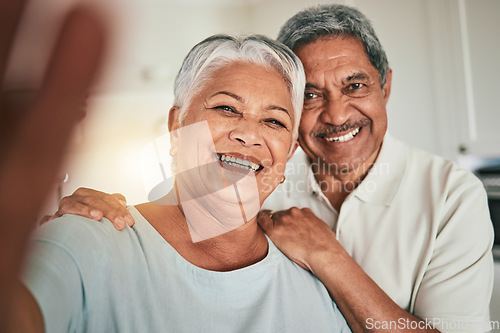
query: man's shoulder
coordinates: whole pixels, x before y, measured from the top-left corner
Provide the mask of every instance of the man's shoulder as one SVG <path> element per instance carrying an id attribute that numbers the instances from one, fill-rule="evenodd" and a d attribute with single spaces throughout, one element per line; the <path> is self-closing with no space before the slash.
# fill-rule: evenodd
<path id="1" fill-rule="evenodd" d="M 482 183 L 472 172 L 463 168 L 456 163 L 443 157 L 413 146 L 407 144 L 400 141 L 400 143 L 406 147 L 407 153 L 407 176 L 410 177 L 428 181 L 429 186 L 445 187 L 451 190 L 453 189 L 474 187 L 481 191 L 484 190 Z"/>

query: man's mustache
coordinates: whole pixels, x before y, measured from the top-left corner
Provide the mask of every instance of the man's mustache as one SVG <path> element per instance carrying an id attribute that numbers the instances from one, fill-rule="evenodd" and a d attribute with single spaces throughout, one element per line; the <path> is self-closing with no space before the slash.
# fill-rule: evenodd
<path id="1" fill-rule="evenodd" d="M 324 137 L 333 134 L 342 132 L 361 127 L 367 126 L 371 124 L 371 120 L 367 118 L 354 122 L 348 121 L 341 125 L 327 125 L 326 127 L 311 133 L 310 136 L 315 137 Z"/>

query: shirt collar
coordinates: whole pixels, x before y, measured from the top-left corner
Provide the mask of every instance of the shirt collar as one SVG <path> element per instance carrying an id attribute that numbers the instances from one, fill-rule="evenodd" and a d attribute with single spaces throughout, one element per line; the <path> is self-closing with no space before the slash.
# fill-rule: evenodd
<path id="1" fill-rule="evenodd" d="M 388 134 L 384 138 L 382 146 L 377 159 L 365 178 L 357 188 L 353 191 L 352 195 L 365 202 L 380 205 L 390 206 L 397 194 L 403 180 L 406 171 L 407 157 L 407 146 L 405 145 Z"/>
<path id="2" fill-rule="evenodd" d="M 317 197 L 321 191 L 312 171 L 310 162 L 308 157 L 303 150 L 299 147 L 294 154 L 288 163 L 285 173 L 286 181 L 283 185 L 294 186 L 293 190 L 288 191 L 290 197 L 303 197 L 305 193 Z"/>
<path id="3" fill-rule="evenodd" d="M 401 142 L 393 138 L 390 134 L 386 134 L 384 138 L 382 146 L 376 161 L 361 184 L 353 191 L 349 197 L 354 196 L 365 202 L 380 205 L 390 206 L 396 196 L 402 182 L 406 170 L 407 156 L 407 147 Z M 287 178 L 293 183 L 299 181 L 306 182 L 305 187 L 308 194 L 319 197 L 322 193 L 318 183 L 310 166 L 310 162 L 307 155 L 299 148 L 292 158 L 295 171 L 287 173 Z M 298 191 L 291 191 L 289 196 L 296 197 L 304 196 L 304 192 Z"/>

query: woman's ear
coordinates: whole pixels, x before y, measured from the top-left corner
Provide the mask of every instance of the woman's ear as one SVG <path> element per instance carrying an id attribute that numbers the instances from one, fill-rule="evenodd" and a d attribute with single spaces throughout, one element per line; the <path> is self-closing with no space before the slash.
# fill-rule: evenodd
<path id="1" fill-rule="evenodd" d="M 295 152 L 298 147 L 299 147 L 299 143 L 297 139 L 293 144 L 293 146 L 287 160 L 287 162 L 289 161 Z"/>
<path id="2" fill-rule="evenodd" d="M 179 107 L 175 106 L 174 106 L 170 109 L 168 119 L 168 128 L 169 132 L 170 132 L 174 131 L 180 127 L 179 116 L 180 118 L 180 112 Z"/>

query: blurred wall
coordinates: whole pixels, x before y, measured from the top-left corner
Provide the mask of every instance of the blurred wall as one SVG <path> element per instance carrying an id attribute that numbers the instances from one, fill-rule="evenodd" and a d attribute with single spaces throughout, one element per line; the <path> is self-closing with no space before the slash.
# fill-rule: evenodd
<path id="1" fill-rule="evenodd" d="M 411 144 L 453 160 L 457 159 L 460 145 L 466 148 L 468 154 L 492 155 L 500 153 L 497 125 L 500 120 L 495 94 L 500 87 L 496 78 L 500 76 L 500 69 L 496 56 L 500 51 L 498 15 L 500 11 L 500 0 L 446 0 L 363 0 L 329 1 L 295 0 L 178 0 L 129 0 L 106 2 L 106 8 L 112 15 L 110 22 L 114 35 L 108 66 L 89 104 L 89 113 L 76 132 L 72 153 L 65 169 L 69 174 L 68 182 L 61 186 L 62 194 L 68 194 L 80 186 L 93 187 L 107 191 L 124 193 L 132 204 L 146 200 L 146 192 L 141 176 L 140 153 L 149 142 L 166 133 L 166 114 L 171 106 L 173 80 L 184 56 L 194 44 L 214 33 L 244 34 L 259 33 L 275 37 L 281 25 L 297 11 L 314 4 L 337 2 L 356 6 L 370 18 L 387 53 L 393 73 L 392 91 L 388 106 L 389 132 Z M 21 30 L 21 41 L 14 52 L 9 83 L 12 87 L 35 86 L 43 70 L 44 60 L 48 56 L 44 51 L 53 39 L 53 33 L 58 24 L 58 17 L 74 0 L 33 0 L 26 17 L 34 27 L 34 32 Z M 56 194 L 49 211 L 58 199 Z"/>

